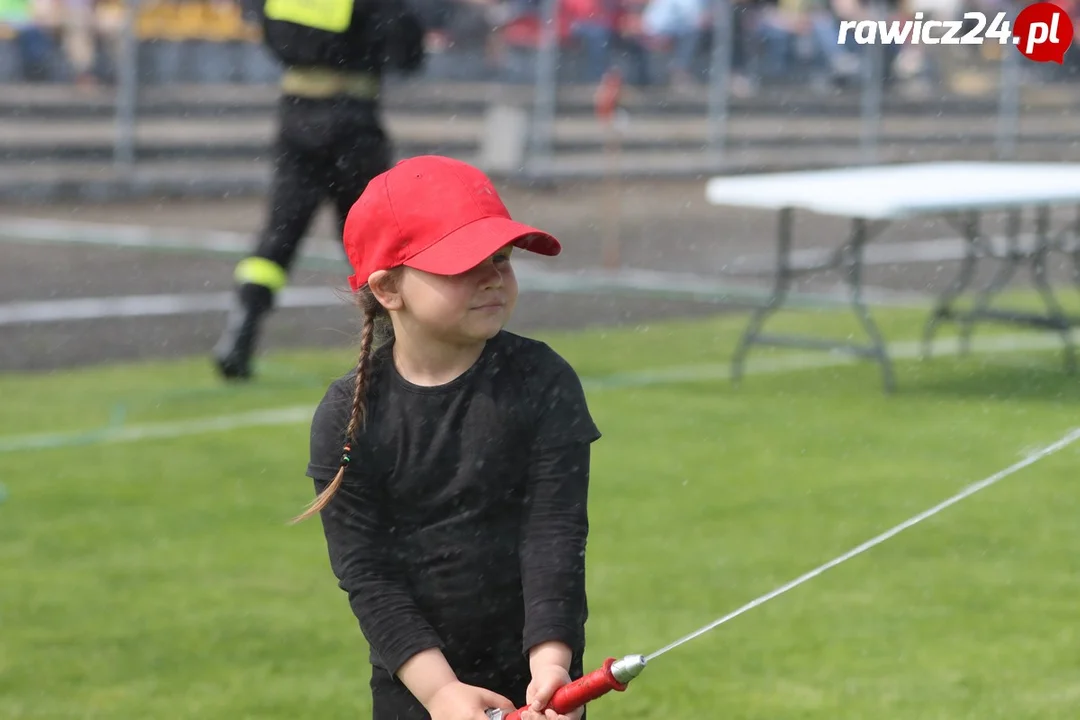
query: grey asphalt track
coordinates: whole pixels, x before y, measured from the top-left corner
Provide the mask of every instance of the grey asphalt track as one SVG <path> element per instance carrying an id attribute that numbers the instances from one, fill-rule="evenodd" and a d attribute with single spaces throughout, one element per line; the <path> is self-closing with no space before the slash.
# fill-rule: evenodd
<path id="1" fill-rule="evenodd" d="M 118 248 L 95 244 L 19 241 L 3 229 L 5 219 L 35 218 L 94 227 L 100 224 L 154 228 L 183 240 L 189 233 L 193 244 L 210 231 L 228 231 L 241 248 L 258 228 L 265 210 L 259 197 L 216 201 L 190 200 L 78 206 L 0 206 L 0 371 L 39 371 L 109 362 L 206 354 L 220 332 L 224 315 L 219 306 L 143 317 L 115 317 L 106 309 L 96 317 L 72 320 L 58 301 L 167 295 L 212 305 L 229 292 L 236 253 L 179 252 L 161 247 Z M 555 189 L 503 188 L 504 198 L 515 217 L 554 232 L 564 242 L 565 254 L 552 260 L 530 259 L 529 266 L 565 272 L 600 268 L 602 261 L 601 241 L 607 219 L 619 216 L 622 266 L 634 269 L 713 276 L 719 284 L 768 289 L 768 277 L 754 269 L 770 263 L 776 218 L 769 213 L 716 208 L 705 204 L 703 181 L 635 181 L 622 184 L 617 205 L 611 202 L 610 188 L 594 183 L 565 184 Z M 645 323 L 662 318 L 696 316 L 734 310 L 731 302 L 604 292 L 600 291 L 526 292 L 511 327 L 524 332 L 538 329 Z M 279 309 L 269 321 L 263 349 L 353 345 L 358 316 L 343 298 Z M 956 261 L 918 252 L 913 243 L 910 257 L 878 262 L 867 268 L 866 284 L 906 297 L 940 291 L 956 272 Z M 321 214 L 304 251 L 324 259 L 297 267 L 290 287 L 308 295 L 345 288 L 347 272 L 344 264 L 335 264 L 334 228 L 328 212 Z M 836 219 L 803 214 L 796 221 L 796 248 L 832 247 L 842 237 L 847 225 Z M 878 241 L 905 254 L 905 244 L 955 235 L 945 222 L 896 223 Z M 839 291 L 841 277 L 832 272 L 799 285 L 800 292 Z M 13 313 L 29 303 L 54 315 L 38 320 L 10 320 Z M 1069 279 L 1063 262 L 1054 271 L 1055 279 Z M 71 239 L 87 235 L 75 229 Z"/>

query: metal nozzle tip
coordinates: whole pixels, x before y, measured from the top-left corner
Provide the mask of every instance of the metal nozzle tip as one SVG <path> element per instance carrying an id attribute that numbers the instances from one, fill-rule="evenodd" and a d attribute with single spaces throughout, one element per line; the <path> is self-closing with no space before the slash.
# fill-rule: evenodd
<path id="1" fill-rule="evenodd" d="M 611 671 L 616 680 L 625 685 L 635 678 L 639 676 L 646 666 L 646 658 L 642 655 L 628 655 L 612 664 Z"/>

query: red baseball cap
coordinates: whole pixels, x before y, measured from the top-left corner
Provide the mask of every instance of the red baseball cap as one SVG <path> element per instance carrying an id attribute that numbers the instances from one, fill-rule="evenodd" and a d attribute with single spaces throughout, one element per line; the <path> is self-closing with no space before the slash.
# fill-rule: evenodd
<path id="1" fill-rule="evenodd" d="M 441 156 L 420 156 L 400 161 L 390 169 L 372 179 L 347 216 L 343 237 L 344 247 L 354 272 L 349 281 L 354 292 L 367 283 L 370 275 L 376 271 L 404 266 L 439 275 L 454 275 L 468 271 L 508 244 L 547 256 L 559 255 L 562 246 L 552 235 L 513 220 L 489 178 L 480 170 L 464 162 Z"/>

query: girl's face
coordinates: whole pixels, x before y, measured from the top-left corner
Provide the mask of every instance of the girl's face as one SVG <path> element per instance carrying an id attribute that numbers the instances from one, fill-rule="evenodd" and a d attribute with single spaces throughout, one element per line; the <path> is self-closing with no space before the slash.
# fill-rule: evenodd
<path id="1" fill-rule="evenodd" d="M 446 342 L 457 343 L 483 342 L 496 335 L 510 319 L 518 297 L 518 286 L 510 261 L 512 246 L 507 245 L 470 270 L 455 276 L 435 275 L 405 267 L 400 279 L 399 290 L 404 316 L 400 320 L 409 322 L 425 334 Z"/>

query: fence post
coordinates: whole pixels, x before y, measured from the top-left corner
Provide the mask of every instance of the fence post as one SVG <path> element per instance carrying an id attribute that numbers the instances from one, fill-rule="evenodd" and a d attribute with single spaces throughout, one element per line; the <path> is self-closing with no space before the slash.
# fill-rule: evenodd
<path id="1" fill-rule="evenodd" d="M 996 155 L 998 160 L 1014 159 L 1016 152 L 1020 107 L 1020 77 L 1021 67 L 1020 60 L 1021 54 L 1015 46 L 1011 48 L 1007 42 L 1002 48 L 999 89 L 998 117 L 996 139 Z M 1013 8 L 1009 6 L 1006 10 L 1010 28 L 1014 23 L 1016 14 Z"/>
<path id="2" fill-rule="evenodd" d="M 559 23 L 558 0 L 544 0 L 541 9 L 540 47 L 537 59 L 534 86 L 534 96 L 528 157 L 529 175 L 535 178 L 545 169 L 550 169 L 551 165 L 557 95 L 559 50 Z"/>
<path id="3" fill-rule="evenodd" d="M 866 49 L 863 66 L 861 105 L 861 160 L 863 164 L 872 164 L 878 161 L 880 127 L 881 123 L 885 72 L 885 46 L 879 34 Z M 871 0 L 871 15 L 875 20 L 884 21 L 888 18 L 883 0 Z"/>
<path id="4" fill-rule="evenodd" d="M 712 42 L 710 67 L 708 75 L 708 132 L 709 166 L 714 171 L 720 172 L 724 158 L 727 135 L 729 90 L 733 51 L 734 25 L 733 8 L 730 0 L 711 0 L 712 20 Z"/>
<path id="5" fill-rule="evenodd" d="M 125 0 L 123 25 L 121 33 L 121 50 L 117 69 L 118 83 L 116 98 L 115 121 L 114 162 L 117 166 L 127 170 L 132 169 L 135 163 L 136 132 L 138 93 L 138 41 L 136 33 L 136 22 L 138 11 L 138 0 Z"/>

